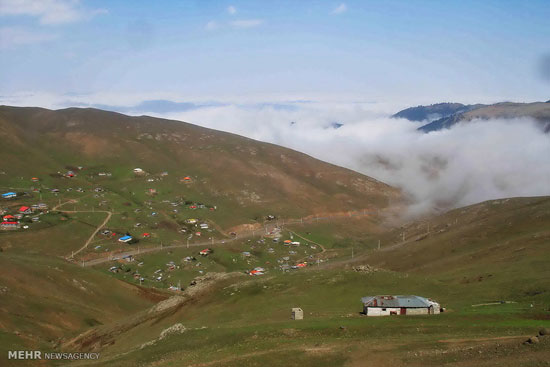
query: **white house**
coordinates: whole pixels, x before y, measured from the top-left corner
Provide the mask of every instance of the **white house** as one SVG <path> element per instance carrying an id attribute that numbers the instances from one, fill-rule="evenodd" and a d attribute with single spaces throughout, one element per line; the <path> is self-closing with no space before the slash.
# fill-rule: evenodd
<path id="1" fill-rule="evenodd" d="M 440 304 L 430 299 L 414 295 L 382 295 L 380 296 L 371 296 L 363 297 L 361 300 L 363 304 L 363 311 L 365 315 L 370 316 L 408 315 L 437 314 L 441 313 L 441 308 Z"/>

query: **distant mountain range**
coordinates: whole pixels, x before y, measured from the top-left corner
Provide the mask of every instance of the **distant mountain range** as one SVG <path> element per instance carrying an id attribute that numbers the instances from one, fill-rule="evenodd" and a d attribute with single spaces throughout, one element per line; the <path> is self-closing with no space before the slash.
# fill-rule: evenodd
<path id="1" fill-rule="evenodd" d="M 539 122 L 542 129 L 546 133 L 550 132 L 550 101 L 545 102 L 521 103 L 504 102 L 490 105 L 479 104 L 471 105 L 465 105 L 458 103 L 442 103 L 425 106 L 420 106 L 408 108 L 398 112 L 391 117 L 396 118 L 404 118 L 411 121 L 426 121 L 426 124 L 418 128 L 418 130 L 428 133 L 428 132 L 451 128 L 455 124 L 467 122 L 477 119 L 487 120 L 497 118 L 506 119 L 510 119 L 522 117 L 530 117 Z"/>

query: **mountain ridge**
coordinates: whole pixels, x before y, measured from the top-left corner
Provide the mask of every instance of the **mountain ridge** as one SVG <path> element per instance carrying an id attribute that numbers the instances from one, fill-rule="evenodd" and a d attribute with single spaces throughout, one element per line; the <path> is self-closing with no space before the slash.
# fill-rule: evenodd
<path id="1" fill-rule="evenodd" d="M 501 102 L 488 105 L 483 104 L 465 105 L 458 103 L 444 103 L 413 107 L 402 110 L 391 116 L 394 118 L 404 118 L 414 122 L 427 121 L 427 123 L 419 127 L 417 130 L 427 133 L 450 128 L 456 124 L 465 123 L 476 119 L 487 120 L 496 118 L 509 119 L 525 117 L 529 117 L 534 119 L 545 133 L 550 132 L 550 104 L 545 102 L 521 103 L 509 102 Z M 427 118 L 437 113 L 443 109 L 447 114 L 436 119 Z"/>

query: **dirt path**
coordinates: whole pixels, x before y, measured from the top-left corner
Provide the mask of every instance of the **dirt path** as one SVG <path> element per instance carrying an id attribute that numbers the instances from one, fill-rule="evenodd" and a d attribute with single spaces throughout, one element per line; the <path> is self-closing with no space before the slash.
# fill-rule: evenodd
<path id="1" fill-rule="evenodd" d="M 284 225 L 317 222 L 320 220 L 328 220 L 339 219 L 347 217 L 359 217 L 372 215 L 374 212 L 367 210 L 355 211 L 335 214 L 321 217 L 317 216 L 310 216 L 305 218 L 281 220 L 276 223 L 272 223 L 266 224 L 262 230 L 255 230 L 244 232 L 240 232 L 236 237 L 211 241 L 206 241 L 189 244 L 179 244 L 146 248 L 120 252 L 115 254 L 112 253 L 106 256 L 82 262 L 82 266 L 92 266 L 101 264 L 112 261 L 115 258 L 120 258 L 126 256 L 133 256 L 141 254 L 180 248 L 196 247 L 214 245 L 221 245 L 238 240 L 259 236 L 263 236 L 264 230 L 267 233 L 277 226 L 283 227 Z M 300 236 L 296 234 L 299 237 L 316 244 L 322 248 L 322 252 L 326 251 L 323 246 Z"/>
<path id="2" fill-rule="evenodd" d="M 289 230 L 288 231 L 288 232 L 308 242 L 316 245 L 320 247 L 322 251 L 319 253 L 323 253 L 327 251 L 326 250 L 325 247 L 321 244 L 317 242 L 313 241 L 302 236 L 293 231 Z"/>
<path id="3" fill-rule="evenodd" d="M 102 228 L 107 224 L 111 217 L 112 217 L 113 213 L 109 211 L 63 211 L 61 212 L 68 213 L 106 213 L 107 215 L 103 222 L 98 226 L 97 227 L 87 240 L 83 246 L 76 251 L 72 251 L 71 255 L 67 255 L 66 258 L 74 258 L 74 255 L 76 255 L 88 247 L 88 246 L 93 240 L 96 235 L 100 230 Z"/>
<path id="4" fill-rule="evenodd" d="M 422 234 L 412 237 L 411 239 L 391 245 L 382 247 L 378 250 L 374 250 L 365 254 L 360 255 L 353 258 L 337 260 L 333 262 L 329 263 L 322 264 L 321 267 L 330 268 L 338 267 L 346 264 L 355 263 L 367 260 L 373 253 L 378 252 L 385 252 L 393 250 L 404 246 L 411 243 L 416 242 L 420 238 L 426 236 L 426 234 Z"/>

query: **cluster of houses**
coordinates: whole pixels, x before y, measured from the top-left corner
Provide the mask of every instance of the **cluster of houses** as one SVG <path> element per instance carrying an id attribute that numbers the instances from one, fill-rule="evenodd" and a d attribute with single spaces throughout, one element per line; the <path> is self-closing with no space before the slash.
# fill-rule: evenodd
<path id="1" fill-rule="evenodd" d="M 8 214 L 9 210 L 5 209 L 1 211 L 2 218 L 2 222 L 0 224 L 0 230 L 15 230 L 21 228 L 21 220 L 26 217 L 35 213 L 36 212 L 40 212 L 40 214 L 48 210 L 48 206 L 43 203 L 38 203 L 40 204 L 35 204 L 30 207 L 28 206 L 20 206 L 15 214 Z M 33 222 L 39 222 L 39 216 L 34 216 L 29 219 Z M 23 228 L 28 228 L 28 226 L 23 226 Z"/>

